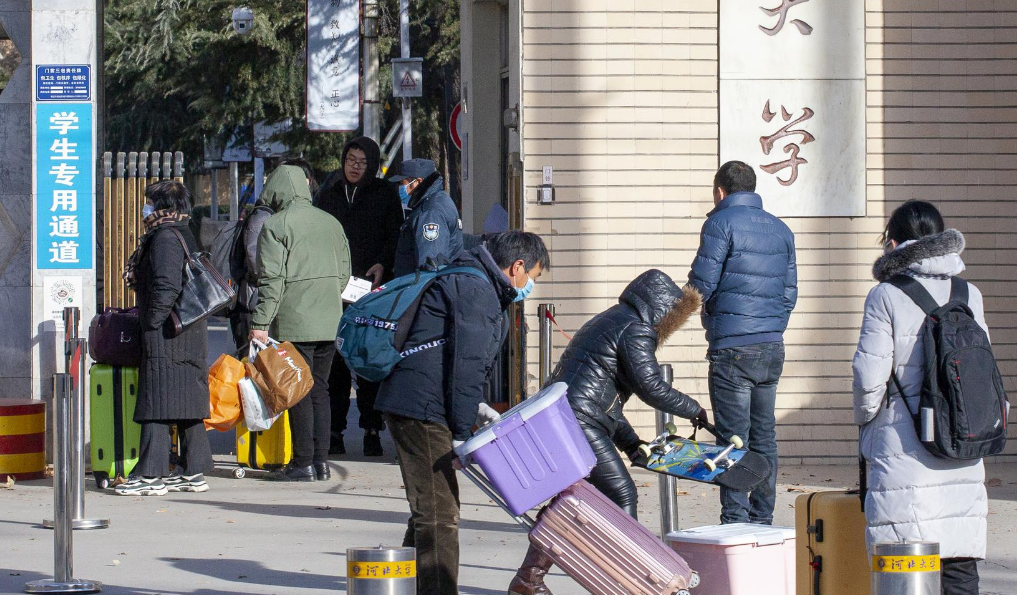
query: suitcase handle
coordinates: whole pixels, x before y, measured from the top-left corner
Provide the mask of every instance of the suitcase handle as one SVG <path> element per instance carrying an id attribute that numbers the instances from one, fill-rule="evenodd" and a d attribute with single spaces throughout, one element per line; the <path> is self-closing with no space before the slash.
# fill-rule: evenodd
<path id="1" fill-rule="evenodd" d="M 529 532 L 534 528 L 535 522 L 527 514 L 519 515 L 514 515 L 509 509 L 507 504 L 495 490 L 487 478 L 470 463 L 464 462 L 461 466 L 461 471 L 468 478 L 490 498 L 510 515 L 518 523 Z"/>

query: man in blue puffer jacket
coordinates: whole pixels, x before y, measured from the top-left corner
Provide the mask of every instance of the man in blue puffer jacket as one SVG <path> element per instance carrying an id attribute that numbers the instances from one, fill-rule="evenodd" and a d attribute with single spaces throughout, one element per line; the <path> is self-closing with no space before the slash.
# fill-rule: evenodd
<path id="1" fill-rule="evenodd" d="M 722 523 L 750 522 L 772 524 L 778 463 L 774 413 L 777 385 L 784 363 L 783 334 L 797 299 L 797 278 L 794 235 L 781 220 L 763 210 L 761 197 L 755 193 L 756 177 L 751 167 L 740 161 L 730 161 L 719 169 L 714 180 L 715 209 L 710 213 L 701 233 L 701 243 L 688 280 L 701 293 L 704 306 L 703 322 L 709 344 L 709 388 L 712 408 L 722 444 L 735 435 L 744 439 L 749 449 L 767 457 L 773 468 L 769 480 L 748 494 L 721 488 Z"/>

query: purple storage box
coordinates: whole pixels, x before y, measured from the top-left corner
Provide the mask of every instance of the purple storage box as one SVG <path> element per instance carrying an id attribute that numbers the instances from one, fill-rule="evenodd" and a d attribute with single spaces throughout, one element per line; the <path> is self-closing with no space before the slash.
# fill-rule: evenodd
<path id="1" fill-rule="evenodd" d="M 553 497 L 569 486 L 588 476 L 595 465 L 596 458 L 567 401 L 567 384 L 557 382 L 502 414 L 500 420 L 482 428 L 470 439 L 456 449 L 456 454 L 466 462 L 477 463 L 497 492 L 505 501 L 512 515 L 520 515 Z"/>

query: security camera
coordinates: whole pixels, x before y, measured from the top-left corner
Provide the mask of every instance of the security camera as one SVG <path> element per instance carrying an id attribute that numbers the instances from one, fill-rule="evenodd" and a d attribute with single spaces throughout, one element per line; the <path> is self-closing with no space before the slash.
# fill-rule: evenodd
<path id="1" fill-rule="evenodd" d="M 237 7 L 232 12 L 232 22 L 233 28 L 238 34 L 243 35 L 249 34 L 253 26 L 254 16 L 254 11 L 247 7 Z"/>

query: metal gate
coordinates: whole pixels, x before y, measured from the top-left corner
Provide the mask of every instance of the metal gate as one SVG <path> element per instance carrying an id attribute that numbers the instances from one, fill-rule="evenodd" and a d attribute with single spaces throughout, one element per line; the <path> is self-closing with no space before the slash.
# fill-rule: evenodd
<path id="1" fill-rule="evenodd" d="M 107 152 L 103 154 L 103 174 L 102 249 L 103 261 L 102 280 L 103 284 L 102 297 L 103 307 L 129 308 L 136 305 L 135 293 L 128 287 L 124 278 L 126 263 L 137 247 L 144 230 L 141 216 L 147 186 L 162 180 L 174 179 L 183 183 L 183 152 L 170 152 L 117 152 L 115 163 L 113 153 Z"/>

